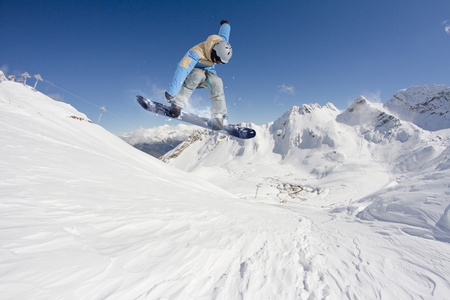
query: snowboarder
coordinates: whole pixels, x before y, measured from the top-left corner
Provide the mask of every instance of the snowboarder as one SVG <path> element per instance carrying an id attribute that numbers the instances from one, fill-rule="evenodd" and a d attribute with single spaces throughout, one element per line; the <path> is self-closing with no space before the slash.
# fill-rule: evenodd
<path id="1" fill-rule="evenodd" d="M 191 95 L 196 88 L 211 88 L 211 93 L 210 97 L 212 101 L 210 126 L 217 131 L 223 129 L 223 122 L 226 117 L 227 110 L 226 105 L 222 79 L 216 73 L 215 64 L 227 64 L 232 55 L 232 48 L 228 41 L 231 28 L 228 20 L 222 20 L 218 35 L 210 35 L 207 40 L 193 47 L 187 52 L 178 65 L 169 88 L 165 93 L 166 99 L 171 103 L 170 114 L 176 118 L 181 114 L 181 110 L 185 107 Z"/>

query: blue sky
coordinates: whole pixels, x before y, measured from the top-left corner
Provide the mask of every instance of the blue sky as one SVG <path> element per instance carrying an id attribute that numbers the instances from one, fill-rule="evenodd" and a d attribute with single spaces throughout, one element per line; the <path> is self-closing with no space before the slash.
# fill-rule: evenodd
<path id="1" fill-rule="evenodd" d="M 102 106 L 107 107 L 100 124 L 113 133 L 131 132 L 140 127 L 147 127 L 178 123 L 146 112 L 135 102 L 135 95 L 139 94 L 161 102 L 165 101 L 162 94 L 169 85 L 177 64 L 186 51 L 209 36 L 218 32 L 220 20 L 227 19 L 231 25 L 230 42 L 233 48 L 233 56 L 229 64 L 217 67 L 218 74 L 224 81 L 230 122 L 252 122 L 260 125 L 273 121 L 294 105 L 331 102 L 343 110 L 360 95 L 383 102 L 391 98 L 396 91 L 413 85 L 434 84 L 450 84 L 450 0 L 396 0 L 250 1 L 24 1 L 17 0 L 0 2 L 0 67 L 8 75 L 19 75 L 26 71 L 31 75 L 40 74 L 46 81 L 38 83 L 37 90 L 70 104 L 96 122 Z M 209 92 L 204 90 L 193 93 L 192 102 L 197 109 L 210 108 Z M 27 82 L 34 84 L 34 77 Z"/>

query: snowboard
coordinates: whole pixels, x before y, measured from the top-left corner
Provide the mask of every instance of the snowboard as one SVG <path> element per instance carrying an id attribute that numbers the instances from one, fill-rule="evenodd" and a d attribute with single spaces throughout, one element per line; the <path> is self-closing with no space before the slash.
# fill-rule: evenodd
<path id="1" fill-rule="evenodd" d="M 170 118 L 180 120 L 190 124 L 196 125 L 201 127 L 242 139 L 250 139 L 256 136 L 256 131 L 253 129 L 239 126 L 231 124 L 225 124 L 222 130 L 216 130 L 211 127 L 210 123 L 210 119 L 203 117 L 198 116 L 194 114 L 188 112 L 182 111 L 179 117 L 175 118 L 169 113 L 170 107 L 160 103 L 145 98 L 141 96 L 137 95 L 137 102 L 145 109 L 158 115 L 163 115 Z"/>

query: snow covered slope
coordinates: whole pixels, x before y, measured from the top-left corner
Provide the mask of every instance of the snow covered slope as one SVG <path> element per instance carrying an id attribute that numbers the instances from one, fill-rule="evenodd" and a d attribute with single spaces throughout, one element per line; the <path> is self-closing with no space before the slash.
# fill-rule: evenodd
<path id="1" fill-rule="evenodd" d="M 268 218 L 283 227 L 299 223 L 295 218 L 286 218 L 286 211 L 253 205 L 240 201 L 232 195 L 204 181 L 169 166 L 137 150 L 102 128 L 86 121 L 86 116 L 64 103 L 57 102 L 18 83 L 0 82 L 0 89 L 0 180 L 0 293 L 4 299 L 126 299 L 171 297 L 188 298 L 210 298 L 212 294 L 233 296 L 243 292 L 243 287 L 225 288 L 237 284 L 234 279 L 226 277 L 239 274 L 239 264 L 260 247 L 266 233 L 277 230 L 267 223 Z"/>
<path id="2" fill-rule="evenodd" d="M 244 183 L 226 191 L 193 175 L 173 168 L 135 149 L 114 135 L 87 120 L 86 116 L 66 104 L 55 101 L 20 84 L 2 81 L 0 87 L 0 292 L 2 299 L 329 299 L 402 299 L 411 298 L 446 299 L 450 290 L 448 279 L 450 275 L 449 243 L 442 240 L 449 231 L 448 218 L 442 213 L 439 219 L 441 241 L 423 233 L 404 230 L 405 223 L 378 222 L 375 208 L 365 211 L 372 214 L 360 218 L 355 215 L 381 200 L 367 197 L 351 205 L 322 209 L 290 202 L 280 204 L 264 195 L 264 201 L 235 196 L 236 189 L 247 195 L 255 188 Z M 269 145 L 260 141 L 243 146 L 241 142 L 227 142 L 221 137 L 198 135 L 197 141 L 212 140 L 211 149 L 203 148 L 205 163 L 197 172 L 203 175 L 216 175 L 214 163 L 208 154 L 214 145 L 219 149 L 225 146 L 235 154 L 234 161 L 245 163 L 247 176 L 259 170 L 268 176 L 276 175 L 247 157 L 248 152 L 264 159 L 264 151 Z M 285 130 L 285 138 L 289 135 L 311 155 L 324 155 L 335 173 L 347 160 L 343 154 L 327 148 L 342 142 L 337 139 L 341 131 L 349 125 L 339 123 L 338 129 L 327 130 L 331 123 L 308 128 L 313 131 L 306 142 L 296 141 L 294 131 Z M 263 126 L 262 135 L 273 136 L 272 132 L 279 133 L 278 153 L 274 153 L 263 163 L 269 168 L 274 161 L 273 172 L 283 170 L 282 159 L 298 160 L 282 144 L 284 124 Z M 445 175 L 450 164 L 444 158 L 448 153 L 440 152 L 422 170 L 435 169 Z M 232 169 L 217 168 L 221 171 L 220 183 L 228 187 L 237 182 Z M 327 195 L 325 190 L 313 192 L 313 187 L 305 187 L 299 193 L 316 199 Z M 313 108 L 325 119 L 340 113 L 331 106 L 326 108 Z M 301 115 L 300 108 L 291 112 L 292 117 L 316 118 L 311 114 Z M 216 156 L 232 167 L 232 159 L 222 153 Z M 436 206 L 446 199 L 428 199 L 428 206 Z M 323 169 L 318 168 L 315 176 L 327 177 Z M 355 141 L 350 136 L 349 141 L 357 144 L 365 139 L 360 137 Z M 342 185 L 350 184 L 351 180 L 342 177 Z M 294 172 L 299 164 L 285 167 Z M 353 161 L 364 158 L 366 149 Z M 271 189 L 261 186 L 260 195 Z M 442 185 L 436 184 L 435 188 L 443 191 Z M 348 191 L 348 199 L 356 194 Z M 320 164 L 310 159 L 309 164 Z M 410 229 L 419 228 L 413 224 Z"/>

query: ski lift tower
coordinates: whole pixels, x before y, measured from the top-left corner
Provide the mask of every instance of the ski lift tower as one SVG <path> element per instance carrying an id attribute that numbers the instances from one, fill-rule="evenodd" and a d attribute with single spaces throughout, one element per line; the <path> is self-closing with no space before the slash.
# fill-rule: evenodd
<path id="1" fill-rule="evenodd" d="M 22 74 L 22 75 L 24 79 L 24 85 L 26 85 L 26 80 L 27 78 L 31 78 L 29 74 L 26 72 Z"/>
<path id="2" fill-rule="evenodd" d="M 36 78 L 35 86 L 34 84 L 34 89 L 36 89 L 37 84 L 39 80 L 42 81 L 43 81 L 42 76 L 41 78 L 40 74 L 37 74 L 33 76 Z"/>
<path id="3" fill-rule="evenodd" d="M 101 111 L 97 124 L 99 124 L 101 117 L 104 111 L 106 111 L 105 106 L 103 106 L 102 108 L 101 106 Z"/>

